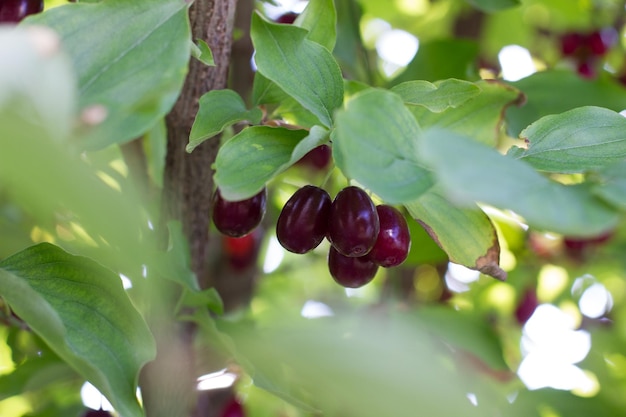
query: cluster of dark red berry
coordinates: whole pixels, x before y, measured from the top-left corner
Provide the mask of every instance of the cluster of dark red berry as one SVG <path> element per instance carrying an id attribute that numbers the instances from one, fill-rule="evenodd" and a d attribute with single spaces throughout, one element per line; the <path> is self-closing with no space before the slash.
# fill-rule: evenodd
<path id="1" fill-rule="evenodd" d="M 0 23 L 17 23 L 19 22 L 29 15 L 38 13 L 43 10 L 43 0 L 2 0 L 0 3 Z"/>
<path id="2" fill-rule="evenodd" d="M 588 33 L 572 32 L 566 33 L 560 37 L 561 51 L 564 56 L 573 59 L 576 65 L 577 71 L 583 78 L 591 78 L 595 77 L 599 58 L 605 55 L 618 38 L 615 32 L 612 28 L 599 29 Z"/>
<path id="3" fill-rule="evenodd" d="M 403 262 L 407 257 L 411 241 L 407 223 L 403 215 L 396 209 L 388 205 L 375 206 L 368 194 L 362 189 L 355 186 L 349 186 L 341 190 L 332 202 L 328 192 L 318 187 L 308 185 L 297 190 L 283 208 L 278 218 L 276 231 L 278 240 L 284 248 L 291 252 L 302 254 L 310 251 L 318 246 L 326 236 L 331 245 L 328 257 L 329 271 L 336 282 L 343 286 L 353 288 L 361 287 L 373 279 L 379 267 L 389 267 L 396 266 Z"/>
<path id="4" fill-rule="evenodd" d="M 277 221 L 276 230 L 277 239 L 286 250 L 299 254 L 304 254 L 316 248 L 326 237 L 331 244 L 328 260 L 329 271 L 336 282 L 346 287 L 356 288 L 365 285 L 373 279 L 379 267 L 390 267 L 397 266 L 405 260 L 409 252 L 411 241 L 408 226 L 405 218 L 399 210 L 389 205 L 375 205 L 367 193 L 359 187 L 349 186 L 341 190 L 332 202 L 327 190 L 308 184 L 296 191 L 282 209 Z M 212 219 L 217 229 L 226 236 L 237 239 L 246 238 L 259 225 L 264 215 L 266 207 L 267 191 L 264 189 L 251 198 L 239 201 L 225 201 L 218 189 L 214 195 Z"/>

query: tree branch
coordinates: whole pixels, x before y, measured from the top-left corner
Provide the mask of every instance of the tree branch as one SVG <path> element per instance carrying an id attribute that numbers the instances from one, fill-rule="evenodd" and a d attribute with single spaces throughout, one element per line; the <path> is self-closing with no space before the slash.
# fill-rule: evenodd
<path id="1" fill-rule="evenodd" d="M 168 140 L 164 176 L 161 228 L 170 220 L 180 220 L 190 248 L 191 266 L 202 288 L 212 287 L 207 267 L 210 208 L 213 185 L 213 174 L 211 167 L 217 153 L 219 143 L 217 139 L 207 141 L 198 147 L 190 155 L 185 149 L 198 108 L 199 98 L 207 91 L 226 88 L 232 41 L 233 23 L 237 0 L 196 0 L 189 12 L 193 40 L 202 39 L 211 47 L 216 65 L 211 68 L 194 59 L 190 60 L 188 74 L 178 101 L 166 119 Z M 188 417 L 194 414 L 197 402 L 196 374 L 193 345 L 195 328 L 187 323 L 178 322 L 173 315 L 177 288 L 168 288 L 167 282 L 157 289 L 147 318 L 153 330 L 157 344 L 157 359 L 144 368 L 140 377 L 145 410 L 148 417 Z"/>

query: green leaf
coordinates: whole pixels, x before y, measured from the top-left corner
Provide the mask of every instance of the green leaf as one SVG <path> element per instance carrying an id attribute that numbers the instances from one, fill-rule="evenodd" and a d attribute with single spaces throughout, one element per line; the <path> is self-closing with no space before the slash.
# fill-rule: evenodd
<path id="1" fill-rule="evenodd" d="M 524 128 L 544 116 L 561 113 L 581 106 L 593 106 L 604 107 L 618 112 L 624 110 L 626 99 L 626 89 L 613 79 L 609 77 L 600 77 L 594 80 L 585 80 L 573 71 L 569 70 L 556 71 L 541 71 L 510 84 L 524 93 L 526 101 L 523 107 L 509 107 L 506 112 L 507 131 L 510 136 L 517 137 Z"/>
<path id="2" fill-rule="evenodd" d="M 295 26 L 274 24 L 267 22 L 256 12 L 252 18 L 251 35 L 254 46 L 256 50 L 255 59 L 259 72 L 275 83 L 290 96 L 294 98 L 317 117 L 324 126 L 328 127 L 332 126 L 332 117 L 334 110 L 342 104 L 343 98 L 343 82 L 340 69 L 330 52 L 324 47 L 319 44 L 308 39 L 306 30 Z"/>
<path id="3" fill-rule="evenodd" d="M 242 98 L 235 91 L 228 89 L 221 90 L 213 90 L 203 95 L 199 101 L 199 109 L 190 133 L 189 143 L 186 148 L 187 152 L 191 152 L 199 145 L 206 140 L 213 137 L 228 127 L 238 122 L 245 121 L 255 124 L 259 123 L 263 116 L 262 111 L 257 108 L 248 110 Z"/>
<path id="4" fill-rule="evenodd" d="M 450 78 L 462 79 L 467 78 L 468 70 L 473 64 L 479 52 L 478 44 L 474 41 L 459 39 L 444 39 L 424 43 L 420 43 L 419 49 L 416 55 L 408 65 L 405 70 L 390 82 L 392 86 L 406 81 L 419 80 L 427 80 L 432 82 L 439 80 Z"/>
<path id="5" fill-rule="evenodd" d="M 224 313 L 224 304 L 219 294 L 215 288 L 210 288 L 200 291 L 195 291 L 185 290 L 176 308 L 177 314 L 184 311 L 182 310 L 186 307 L 199 308 L 205 308 L 216 314 L 220 315 Z"/>
<path id="6" fill-rule="evenodd" d="M 294 23 L 296 25 L 310 31 L 306 38 L 325 47 L 330 51 L 333 51 L 336 40 L 336 29 L 337 19 L 334 0 L 310 0 L 304 10 L 297 18 Z"/>
<path id="7" fill-rule="evenodd" d="M 253 98 L 252 100 L 255 105 L 269 104 L 273 104 L 281 102 L 289 97 L 283 90 L 274 83 L 257 71 L 254 75 L 253 88 Z"/>
<path id="8" fill-rule="evenodd" d="M 410 106 L 410 110 L 423 128 L 433 127 L 444 128 L 471 137 L 480 142 L 494 146 L 500 136 L 504 110 L 508 107 L 521 101 L 522 95 L 518 90 L 500 82 L 480 81 L 475 84 L 480 90 L 479 94 L 455 107 L 451 107 L 441 112 L 434 112 L 422 106 Z"/>
<path id="9" fill-rule="evenodd" d="M 147 326 L 124 291 L 119 277 L 88 258 L 70 255 L 54 245 L 44 243 L 29 248 L 0 262 L 0 292 L 11 307 L 58 355 L 95 386 L 108 398 L 121 415 L 132 417 L 142 417 L 143 413 L 136 397 L 138 372 L 144 364 L 155 357 L 154 340 Z"/>
<path id="10" fill-rule="evenodd" d="M 531 125 L 521 132 L 520 137 L 527 141 L 528 149 L 513 148 L 510 155 L 518 159 L 522 159 L 537 169 L 543 171 L 561 173 L 578 173 L 601 168 L 615 162 L 623 160 L 626 156 L 626 138 L 624 134 L 626 127 L 626 118 L 611 110 L 598 107 L 581 107 L 558 115 L 546 116 Z"/>
<path id="11" fill-rule="evenodd" d="M 446 199 L 442 192 L 432 189 L 415 200 L 405 205 L 410 214 L 424 227 L 429 234 L 449 256 L 450 261 L 481 272 L 501 280 L 506 279 L 506 272 L 499 267 L 500 248 L 496 231 L 490 220 L 484 212 L 477 207 L 471 208 L 462 208 L 454 205 Z"/>
<path id="12" fill-rule="evenodd" d="M 420 127 L 407 109 L 399 96 L 386 90 L 370 89 L 359 93 L 346 103 L 345 109 L 339 110 L 336 116 L 336 128 L 333 138 L 333 153 L 337 165 L 347 177 L 355 180 L 379 196 L 386 202 L 393 204 L 414 200 L 427 190 L 433 183 L 430 175 L 418 157 L 417 140 L 421 133 Z"/>
<path id="13" fill-rule="evenodd" d="M 491 13 L 522 5 L 520 0 L 466 0 L 466 1 L 482 11 Z"/>
<path id="14" fill-rule="evenodd" d="M 467 381 L 454 369 L 447 351 L 414 317 L 394 315 L 381 320 L 374 316 L 348 317 L 344 314 L 331 320 L 280 319 L 258 329 L 240 325 L 224 329 L 234 340 L 238 356 L 244 358 L 248 364 L 246 368 L 255 382 L 297 406 L 307 409 L 315 406 L 322 415 L 346 415 L 364 417 L 392 416 L 397 417 L 414 417 L 418 415 L 445 416 L 473 416 L 488 415 L 482 407 L 489 407 L 493 399 L 481 396 L 481 407 L 468 406 L 465 395 L 471 387 L 472 392 L 481 387 L 482 382 L 478 380 Z M 277 361 L 287 365 L 276 366 Z M 420 404 L 417 415 L 415 405 Z"/>
<path id="15" fill-rule="evenodd" d="M 337 40 L 333 53 L 339 63 L 345 78 L 373 84 L 373 73 L 370 55 L 371 51 L 364 46 L 362 37 L 360 24 L 362 20 L 363 14 L 362 5 L 356 1 L 340 1 L 336 3 L 337 24 L 336 28 L 337 34 Z"/>
<path id="16" fill-rule="evenodd" d="M 181 221 L 171 221 L 167 223 L 169 235 L 169 242 L 168 249 L 164 254 L 154 255 L 155 261 L 158 265 L 158 273 L 165 278 L 183 285 L 187 290 L 196 291 L 200 290 L 198 283 L 197 277 L 191 269 L 190 253 L 187 239 L 183 231 Z"/>
<path id="17" fill-rule="evenodd" d="M 605 167 L 597 173 L 599 177 L 599 184 L 594 184 L 592 189 L 593 193 L 615 207 L 617 207 L 621 210 L 626 210 L 626 161 L 621 161 Z"/>
<path id="18" fill-rule="evenodd" d="M 86 148 L 101 148 L 114 143 L 120 143 L 136 138 L 148 130 L 172 108 L 182 87 L 185 77 L 190 54 L 190 33 L 187 11 L 189 3 L 183 0 L 149 1 L 110 0 L 95 4 L 73 4 L 53 8 L 28 20 L 28 24 L 46 25 L 54 29 L 61 35 L 64 47 L 72 57 L 79 80 L 80 106 L 84 108 L 94 105 L 105 106 L 107 116 L 104 122 L 88 130 L 88 137 L 80 144 Z"/>
<path id="19" fill-rule="evenodd" d="M 494 370 L 510 370 L 503 357 L 503 349 L 499 336 L 491 325 L 482 314 L 465 310 L 460 311 L 439 305 L 435 306 L 424 307 L 414 314 L 417 322 L 431 333 L 436 335 L 455 348 L 473 353 Z"/>
<path id="20" fill-rule="evenodd" d="M 510 209 L 523 216 L 530 226 L 537 228 L 569 235 L 582 236 L 591 236 L 600 234 L 615 226 L 618 219 L 617 213 L 591 193 L 588 184 L 583 184 L 568 186 L 552 181 L 538 173 L 526 163 L 503 156 L 493 149 L 461 135 L 447 131 L 435 129 L 425 132 L 424 138 L 420 142 L 420 154 L 425 162 L 430 165 L 449 199 L 458 204 L 486 203 L 502 209 Z"/>
<path id="21" fill-rule="evenodd" d="M 391 90 L 402 97 L 405 103 L 409 105 L 423 106 L 432 112 L 438 113 L 450 108 L 455 108 L 481 93 L 481 89 L 473 83 L 466 81 L 454 79 L 448 79 L 432 83 L 423 80 L 409 81 L 394 86 Z"/>
<path id="22" fill-rule="evenodd" d="M 440 246 L 436 243 L 419 222 L 415 221 L 409 221 L 408 224 L 412 243 L 410 249 L 408 256 L 405 262 L 405 266 L 414 266 L 416 267 L 425 264 L 439 264 L 448 262 L 449 258 L 446 252 L 442 250 Z"/>
<path id="23" fill-rule="evenodd" d="M 50 386 L 52 383 L 57 384 L 76 379 L 77 375 L 75 371 L 53 354 L 47 354 L 40 357 L 35 357 L 27 360 L 19 364 L 11 373 L 0 375 L 0 401 L 10 397 L 44 389 Z"/>
<path id="24" fill-rule="evenodd" d="M 215 169 L 215 180 L 223 197 L 229 200 L 240 200 L 248 198 L 257 193 L 264 187 L 267 182 L 299 160 L 309 151 L 328 140 L 328 130 L 315 125 L 309 132 L 305 130 L 294 130 L 264 126 L 253 126 L 245 129 L 225 143 L 219 150 L 216 160 Z"/>
<path id="25" fill-rule="evenodd" d="M 203 40 L 199 39 L 197 45 L 192 43 L 191 49 L 193 56 L 201 62 L 208 66 L 216 66 L 212 52 L 212 51 L 207 43 Z"/>
<path id="26" fill-rule="evenodd" d="M 0 26 L 0 67 L 0 112 L 9 120 L 28 116 L 31 122 L 41 127 L 50 139 L 59 142 L 67 141 L 71 135 L 71 130 L 77 110 L 77 86 L 69 57 L 61 50 L 58 36 L 53 32 L 40 27 L 32 28 Z M 46 52 L 46 45 L 52 49 Z"/>

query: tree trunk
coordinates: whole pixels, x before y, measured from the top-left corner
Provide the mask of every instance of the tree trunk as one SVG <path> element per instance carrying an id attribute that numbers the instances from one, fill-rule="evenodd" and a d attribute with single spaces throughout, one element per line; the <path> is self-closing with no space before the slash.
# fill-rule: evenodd
<path id="1" fill-rule="evenodd" d="M 205 142 L 189 154 L 185 150 L 201 96 L 210 90 L 226 88 L 227 82 L 236 0 L 196 0 L 189 12 L 193 41 L 204 40 L 211 47 L 216 65 L 209 67 L 192 58 L 189 64 L 189 71 L 179 99 L 166 119 L 168 139 L 165 168 L 161 228 L 170 220 L 180 220 L 188 242 L 191 256 L 191 266 L 202 288 L 212 287 L 212 281 L 207 268 L 210 208 L 213 179 L 211 166 L 215 159 L 219 143 L 217 138 Z M 196 373 L 193 346 L 195 328 L 187 323 L 177 322 L 173 316 L 174 305 L 177 299 L 176 287 L 169 288 L 165 282 L 152 296 L 152 306 L 147 318 L 157 341 L 157 358 L 143 369 L 140 377 L 145 410 L 148 417 L 188 417 L 194 415 L 212 416 L 216 413 L 211 410 L 197 410 Z"/>

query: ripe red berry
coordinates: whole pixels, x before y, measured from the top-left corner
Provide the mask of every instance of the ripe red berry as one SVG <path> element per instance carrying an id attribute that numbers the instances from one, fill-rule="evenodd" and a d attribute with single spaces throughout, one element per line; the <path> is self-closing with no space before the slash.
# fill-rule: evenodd
<path id="1" fill-rule="evenodd" d="M 295 192 L 282 209 L 277 222 L 276 231 L 277 239 L 285 249 L 294 253 L 303 254 L 317 247 L 327 234 L 331 202 L 330 197 L 326 191 L 318 187 L 308 185 Z"/>
<path id="2" fill-rule="evenodd" d="M 295 21 L 298 16 L 298 14 L 294 12 L 288 12 L 279 16 L 275 21 L 276 23 L 287 24 L 291 24 Z"/>
<path id="3" fill-rule="evenodd" d="M 237 399 L 233 397 L 227 403 L 221 413 L 220 417 L 245 417 L 245 411 L 241 403 Z"/>
<path id="4" fill-rule="evenodd" d="M 378 236 L 374 246 L 367 256 L 376 264 L 383 267 L 391 267 L 399 265 L 407 258 L 411 244 L 410 232 L 405 218 L 401 212 L 392 206 L 384 205 L 380 205 L 376 207 L 380 226 Z"/>
<path id="5" fill-rule="evenodd" d="M 17 23 L 24 19 L 28 15 L 39 13 L 43 10 L 43 0 L 2 0 L 0 3 L 0 23 Z"/>
<path id="6" fill-rule="evenodd" d="M 303 156 L 297 163 L 299 165 L 308 167 L 314 170 L 320 171 L 325 169 L 329 164 L 332 158 L 332 151 L 329 145 L 324 144 L 317 147 L 313 149 Z"/>
<path id="7" fill-rule="evenodd" d="M 365 191 L 355 186 L 349 186 L 340 191 L 335 198 L 331 206 L 328 236 L 331 243 L 340 254 L 350 257 L 357 257 L 365 255 L 372 249 L 378 236 L 380 225 L 375 205 Z"/>
<path id="8" fill-rule="evenodd" d="M 221 195 L 219 189 L 214 193 L 213 202 L 212 219 L 217 229 L 222 233 L 228 236 L 235 237 L 241 237 L 249 233 L 260 224 L 266 210 L 267 191 L 265 188 L 258 193 L 250 198 L 238 201 L 229 201 L 224 199 Z"/>
<path id="9" fill-rule="evenodd" d="M 561 50 L 564 56 L 570 56 L 576 54 L 579 49 L 583 47 L 585 43 L 585 38 L 582 34 L 575 32 L 571 32 L 564 34 L 561 38 Z"/>
<path id="10" fill-rule="evenodd" d="M 234 237 L 223 235 L 222 240 L 223 250 L 226 256 L 226 259 L 232 268 L 239 270 L 245 269 L 254 265 L 257 259 L 261 241 L 262 233 L 260 228 L 256 228 L 250 233 L 241 237 Z"/>
<path id="11" fill-rule="evenodd" d="M 516 319 L 520 325 L 525 324 L 534 312 L 538 305 L 538 301 L 536 292 L 534 288 L 527 288 L 524 292 L 520 301 L 515 311 L 515 315 Z"/>
<path id="12" fill-rule="evenodd" d="M 579 75 L 583 78 L 587 79 L 591 79 L 595 77 L 596 75 L 596 70 L 592 62 L 590 61 L 584 60 L 586 61 L 579 62 L 577 66 L 577 71 Z"/>
<path id="13" fill-rule="evenodd" d="M 348 257 L 341 254 L 333 247 L 331 246 L 328 257 L 328 263 L 330 274 L 337 283 L 348 288 L 359 288 L 372 281 L 378 269 L 378 265 L 371 261 L 366 257 Z"/>

